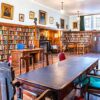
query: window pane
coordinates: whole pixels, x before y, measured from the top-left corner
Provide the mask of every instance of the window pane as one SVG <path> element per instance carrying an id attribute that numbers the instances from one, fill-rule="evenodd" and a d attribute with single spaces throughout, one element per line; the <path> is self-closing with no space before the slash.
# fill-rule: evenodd
<path id="1" fill-rule="evenodd" d="M 85 16 L 84 18 L 85 26 L 85 30 L 91 30 L 91 16 Z"/>
<path id="2" fill-rule="evenodd" d="M 93 15 L 93 28 L 96 30 L 100 30 L 100 15 Z"/>

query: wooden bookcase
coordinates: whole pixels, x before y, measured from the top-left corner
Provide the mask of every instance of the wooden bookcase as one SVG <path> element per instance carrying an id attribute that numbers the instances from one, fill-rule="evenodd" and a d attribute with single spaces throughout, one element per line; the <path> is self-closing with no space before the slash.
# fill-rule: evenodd
<path id="1" fill-rule="evenodd" d="M 21 40 L 25 46 L 25 48 L 28 48 L 30 43 L 34 44 L 33 43 L 34 37 L 34 30 L 35 32 L 34 27 L 30 26 L 19 25 L 13 24 L 0 23 L 0 60 L 8 60 L 9 57 L 11 53 L 11 50 L 16 49 L 17 49 L 17 44 L 19 40 Z"/>
<path id="2" fill-rule="evenodd" d="M 63 32 L 62 37 L 61 35 L 61 40 L 64 45 L 68 44 L 69 43 L 85 43 L 83 44 L 87 43 L 85 44 L 89 43 L 89 45 L 92 41 L 92 31 L 82 31 L 84 32 L 80 31 L 78 32 L 74 31 L 76 32 L 72 31 L 74 32 Z"/>
<path id="3" fill-rule="evenodd" d="M 74 53 L 77 52 L 77 54 L 82 53 L 83 54 L 87 52 L 90 52 L 92 49 L 93 36 L 93 32 L 91 31 L 73 31 L 69 32 L 63 32 L 62 37 L 61 35 L 62 47 L 67 47 L 65 48 L 69 51 L 73 51 Z"/>
<path id="4" fill-rule="evenodd" d="M 46 39 L 50 41 L 51 45 L 56 45 L 61 46 L 61 41 L 60 36 L 61 38 L 61 33 L 63 30 L 58 29 L 49 27 L 36 25 L 37 26 L 29 26 L 16 24 L 4 23 L 0 23 L 0 61 L 8 60 L 10 55 L 11 55 L 11 50 L 17 49 L 17 44 L 20 39 L 24 44 L 25 46 L 25 48 L 29 48 L 29 45 L 30 43 L 36 45 L 34 46 L 38 48 L 39 46 L 40 36 L 43 32 L 43 34 L 46 38 Z"/>

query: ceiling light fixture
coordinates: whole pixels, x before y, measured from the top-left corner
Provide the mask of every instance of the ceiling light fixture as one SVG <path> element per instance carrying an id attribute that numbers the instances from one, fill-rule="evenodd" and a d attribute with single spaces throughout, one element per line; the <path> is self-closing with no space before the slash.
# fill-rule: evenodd
<path id="1" fill-rule="evenodd" d="M 79 22 L 80 18 L 80 11 L 77 11 L 77 19 Z"/>
<path id="2" fill-rule="evenodd" d="M 60 11 L 63 15 L 64 11 L 63 6 L 64 2 L 62 0 L 61 4 L 61 8 Z"/>

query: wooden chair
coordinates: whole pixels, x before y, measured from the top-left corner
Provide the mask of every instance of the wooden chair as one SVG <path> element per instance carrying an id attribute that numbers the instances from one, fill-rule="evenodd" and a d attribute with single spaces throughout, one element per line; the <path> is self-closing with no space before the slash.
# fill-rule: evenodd
<path id="1" fill-rule="evenodd" d="M 85 52 L 85 44 L 81 43 L 78 43 L 77 46 L 77 54 L 84 54 Z"/>
<path id="2" fill-rule="evenodd" d="M 18 99 L 23 99 L 23 94 L 25 94 L 34 100 L 46 100 L 48 98 L 48 100 L 56 100 L 56 96 L 55 93 L 49 89 L 46 89 L 47 88 L 43 89 L 43 88 L 32 87 L 32 88 L 29 88 L 27 87 L 25 88 L 25 86 L 23 86 L 23 89 L 22 89 L 23 93 L 21 92 L 21 90 L 19 91 L 20 87 L 17 89 L 18 90 L 17 92 L 18 92 L 17 94 L 18 94 L 17 97 Z M 19 91 L 19 92 L 18 91 Z"/>
<path id="3" fill-rule="evenodd" d="M 32 63 L 33 69 L 35 69 L 33 65 L 33 57 L 29 56 L 23 56 L 25 57 L 21 57 L 20 60 L 20 73 L 21 75 L 22 64 L 24 68 L 25 65 L 25 72 L 29 72 L 30 60 L 31 59 L 32 59 Z"/>
<path id="4" fill-rule="evenodd" d="M 87 94 L 87 100 L 90 100 L 90 94 L 92 94 L 92 95 L 100 97 L 100 76 L 95 75 L 97 76 L 92 75 L 88 75 L 89 79 L 89 82 L 86 86 L 85 91 Z"/>
<path id="5" fill-rule="evenodd" d="M 87 76 L 89 81 L 85 88 L 85 92 L 87 93 L 87 100 L 90 100 L 90 94 L 97 96 L 99 96 L 100 98 L 100 69 L 93 69 Z"/>
<path id="6" fill-rule="evenodd" d="M 68 49 L 69 54 L 70 53 L 74 53 L 75 55 L 76 51 L 76 44 L 74 43 L 70 43 L 70 45 L 69 43 L 67 47 Z"/>
<path id="7" fill-rule="evenodd" d="M 44 65 L 44 61 L 46 58 L 46 65 L 49 65 L 50 61 L 49 63 L 49 56 L 51 56 L 52 64 L 53 62 L 53 56 L 52 52 L 46 52 L 48 53 L 44 53 L 43 56 L 43 67 Z"/>
<path id="8" fill-rule="evenodd" d="M 40 96 L 35 99 L 36 100 L 57 100 L 56 96 L 54 92 L 48 89 L 49 90 L 45 90 Z"/>

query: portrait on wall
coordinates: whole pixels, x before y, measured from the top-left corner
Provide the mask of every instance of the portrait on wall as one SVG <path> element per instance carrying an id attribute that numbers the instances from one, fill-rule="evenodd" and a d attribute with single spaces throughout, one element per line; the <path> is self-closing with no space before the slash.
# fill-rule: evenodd
<path id="1" fill-rule="evenodd" d="M 35 12 L 31 11 L 29 13 L 29 19 L 34 19 L 35 15 Z"/>
<path id="2" fill-rule="evenodd" d="M 47 25 L 46 24 L 46 12 L 41 10 L 39 10 L 39 24 Z"/>
<path id="3" fill-rule="evenodd" d="M 73 29 L 77 29 L 78 27 L 78 23 L 77 22 L 73 22 Z"/>
<path id="4" fill-rule="evenodd" d="M 19 14 L 19 21 L 24 22 L 24 14 Z"/>
<path id="5" fill-rule="evenodd" d="M 1 17 L 7 19 L 11 19 L 12 21 L 13 17 L 13 6 L 8 4 L 2 3 L 1 6 Z"/>
<path id="6" fill-rule="evenodd" d="M 49 23 L 52 24 L 54 23 L 54 18 L 53 17 L 49 17 Z"/>
<path id="7" fill-rule="evenodd" d="M 60 24 L 61 28 L 64 28 L 64 23 L 65 25 L 64 20 L 65 19 L 60 19 Z"/>

